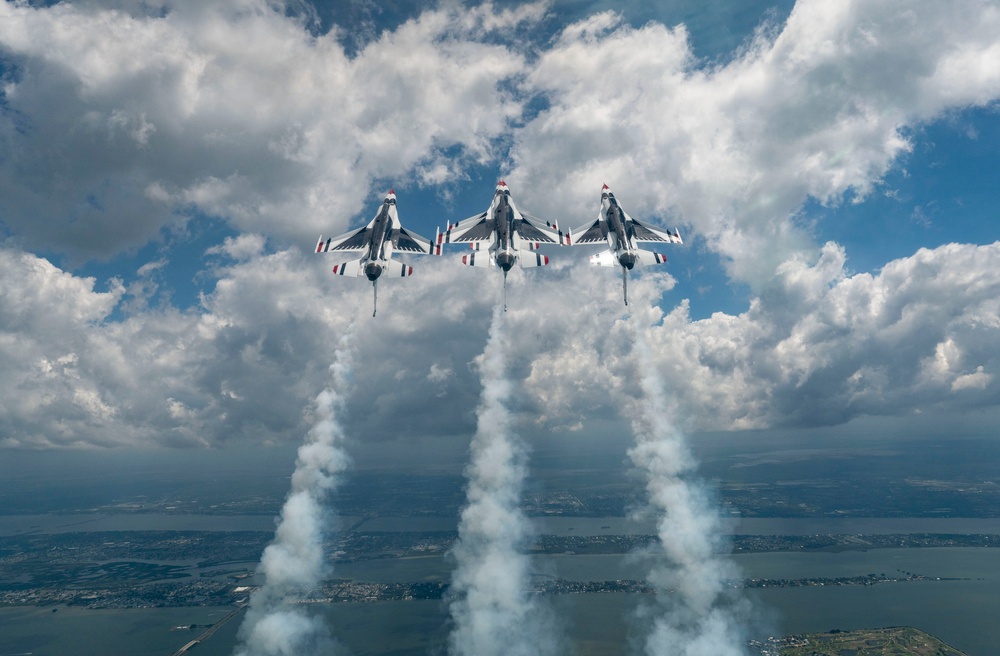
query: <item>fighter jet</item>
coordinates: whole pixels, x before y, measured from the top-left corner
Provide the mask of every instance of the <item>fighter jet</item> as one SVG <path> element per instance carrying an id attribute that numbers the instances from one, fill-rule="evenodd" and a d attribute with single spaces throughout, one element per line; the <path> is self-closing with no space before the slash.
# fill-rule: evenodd
<path id="1" fill-rule="evenodd" d="M 335 275 L 358 277 L 364 275 L 373 283 L 374 295 L 373 317 L 377 311 L 377 286 L 380 276 L 384 273 L 389 277 L 404 277 L 412 274 L 413 268 L 400 261 L 391 259 L 394 251 L 441 255 L 441 246 L 402 227 L 398 217 L 394 190 L 390 190 L 373 220 L 365 226 L 337 237 L 324 240 L 321 235 L 316 248 L 317 253 L 348 251 L 365 251 L 360 258 L 335 265 L 332 270 Z"/>
<path id="2" fill-rule="evenodd" d="M 549 265 L 549 257 L 534 252 L 542 244 L 561 244 L 565 242 L 565 237 L 556 224 L 523 214 L 517 208 L 504 181 L 500 180 L 496 187 L 494 196 L 488 210 L 449 226 L 444 234 L 439 236 L 438 243 L 468 243 L 475 252 L 462 256 L 462 263 L 476 267 L 501 267 L 504 277 L 504 308 L 506 311 L 506 275 L 515 263 L 524 268 Z"/>
<path id="3" fill-rule="evenodd" d="M 631 217 L 619 205 L 608 185 L 604 184 L 602 189 L 601 210 L 596 220 L 577 229 L 569 231 L 567 243 L 573 245 L 606 242 L 609 248 L 590 257 L 591 264 L 611 267 L 619 264 L 622 269 L 623 289 L 625 305 L 628 306 L 627 287 L 628 272 L 637 264 L 658 264 L 667 262 L 666 256 L 652 251 L 639 249 L 636 242 L 654 242 L 683 243 L 677 228 L 672 232 L 645 224 Z"/>

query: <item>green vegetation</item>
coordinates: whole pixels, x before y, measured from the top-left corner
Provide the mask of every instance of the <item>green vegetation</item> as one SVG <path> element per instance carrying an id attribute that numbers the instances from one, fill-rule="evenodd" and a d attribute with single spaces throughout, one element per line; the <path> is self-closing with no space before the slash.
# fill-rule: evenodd
<path id="1" fill-rule="evenodd" d="M 915 628 L 905 627 L 860 630 L 847 632 L 835 631 L 827 633 L 800 635 L 786 638 L 780 652 L 781 656 L 966 656 L 963 652 L 948 646 L 936 638 Z"/>

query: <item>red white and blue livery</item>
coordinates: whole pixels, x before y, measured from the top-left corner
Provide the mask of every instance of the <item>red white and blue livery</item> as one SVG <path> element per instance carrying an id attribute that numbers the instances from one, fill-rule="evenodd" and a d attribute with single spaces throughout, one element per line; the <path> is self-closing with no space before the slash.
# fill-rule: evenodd
<path id="1" fill-rule="evenodd" d="M 619 205 L 607 184 L 602 188 L 601 209 L 596 220 L 575 230 L 570 230 L 567 239 L 568 244 L 573 245 L 599 243 L 606 243 L 608 248 L 590 257 L 590 264 L 607 267 L 620 266 L 622 270 L 624 299 L 626 307 L 628 305 L 627 288 L 627 273 L 637 265 L 648 265 L 666 263 L 666 255 L 638 248 L 637 242 L 683 243 L 678 230 L 661 229 L 641 222 L 628 215 Z"/>
<path id="2" fill-rule="evenodd" d="M 336 275 L 355 277 L 366 276 L 373 284 L 375 299 L 374 317 L 377 310 L 377 280 L 384 274 L 388 277 L 404 277 L 412 274 L 413 267 L 392 258 L 395 251 L 426 254 L 435 253 L 440 255 L 441 249 L 429 240 L 402 227 L 398 217 L 395 191 L 390 189 L 373 221 L 365 226 L 337 237 L 324 240 L 321 235 L 316 248 L 316 253 L 331 253 L 343 251 L 363 251 L 361 258 L 337 264 L 331 270 Z"/>
<path id="3" fill-rule="evenodd" d="M 507 274 L 515 264 L 523 268 L 537 267 L 549 264 L 549 257 L 536 252 L 541 244 L 562 244 L 566 240 L 556 224 L 524 214 L 516 206 L 506 183 L 502 179 L 497 184 L 493 199 L 487 211 L 468 218 L 454 225 L 449 225 L 445 233 L 438 236 L 437 245 L 444 243 L 468 243 L 474 252 L 461 258 L 462 263 L 473 267 L 499 267 L 503 270 L 505 287 Z"/>

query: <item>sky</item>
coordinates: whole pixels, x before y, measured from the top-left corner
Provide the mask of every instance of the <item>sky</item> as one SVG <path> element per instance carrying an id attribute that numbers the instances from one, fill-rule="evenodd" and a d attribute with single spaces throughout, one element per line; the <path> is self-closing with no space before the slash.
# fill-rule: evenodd
<path id="1" fill-rule="evenodd" d="M 533 445 L 613 442 L 629 428 L 619 413 L 622 400 L 641 394 L 628 322 L 639 323 L 680 427 L 693 435 L 793 429 L 802 435 L 921 432 L 993 434 L 1000 415 L 1000 231 L 996 217 L 1000 132 L 1000 3 L 980 0 L 611 3 L 570 0 L 529 3 L 90 0 L 55 3 L 0 2 L 0 450 L 67 450 L 121 448 L 219 449 L 298 443 L 313 423 L 313 400 L 327 385 L 337 343 L 347 333 L 356 351 L 345 421 L 355 457 L 401 450 L 427 460 L 467 451 L 481 387 L 476 366 L 500 292 L 498 273 L 462 267 L 458 247 L 441 257 L 409 256 L 413 277 L 380 283 L 379 316 L 371 317 L 372 285 L 331 275 L 336 256 L 314 254 L 315 241 L 367 223 L 393 187 L 402 224 L 422 235 L 487 209 L 497 179 L 505 178 L 520 209 L 574 229 L 596 218 L 605 182 L 633 217 L 681 231 L 685 244 L 662 247 L 670 261 L 631 277 L 629 308 L 623 307 L 619 274 L 587 265 L 595 247 L 549 247 L 550 267 L 510 273 L 506 322 L 516 348 L 509 361 L 518 431 Z"/>

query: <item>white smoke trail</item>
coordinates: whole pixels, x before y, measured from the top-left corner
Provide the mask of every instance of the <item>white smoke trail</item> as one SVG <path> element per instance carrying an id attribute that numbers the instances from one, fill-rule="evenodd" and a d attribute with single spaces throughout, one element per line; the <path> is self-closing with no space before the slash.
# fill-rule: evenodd
<path id="1" fill-rule="evenodd" d="M 324 528 L 329 524 L 330 514 L 325 508 L 326 498 L 339 482 L 339 475 L 351 462 L 341 445 L 345 436 L 338 420 L 343 410 L 344 385 L 350 374 L 349 328 L 339 345 L 331 368 L 331 384 L 316 399 L 317 421 L 299 449 L 290 491 L 282 508 L 274 540 L 264 551 L 258 571 L 264 576 L 264 583 L 252 596 L 246 618 L 239 632 L 241 643 L 234 653 L 239 656 L 327 656 L 334 653 L 334 642 L 321 619 L 308 613 L 301 603 L 329 571 L 323 553 Z"/>
<path id="2" fill-rule="evenodd" d="M 450 610 L 454 624 L 450 640 L 450 653 L 455 656 L 542 656 L 555 653 L 558 641 L 548 609 L 528 593 L 531 561 L 525 551 L 532 534 L 530 523 L 519 507 L 527 466 L 527 447 L 513 434 L 508 404 L 513 385 L 506 375 L 502 314 L 499 304 L 494 312 L 487 345 L 479 363 L 483 386 L 482 398 L 478 410 L 477 431 L 470 448 L 472 460 L 466 469 L 468 505 L 462 511 L 459 527 L 459 539 L 453 551 L 457 566 L 452 576 Z"/>
<path id="3" fill-rule="evenodd" d="M 632 462 L 644 476 L 650 509 L 657 515 L 659 545 L 668 562 L 655 565 L 649 575 L 649 582 L 656 592 L 657 609 L 645 609 L 653 625 L 642 647 L 646 656 L 735 656 L 747 654 L 745 621 L 748 605 L 727 583 L 738 579 L 737 569 L 724 555 L 725 539 L 717 509 L 694 476 L 696 463 L 681 432 L 671 421 L 671 408 L 640 328 L 636 330 L 635 347 L 643 396 L 634 408 L 632 422 L 637 444 L 628 451 Z"/>

